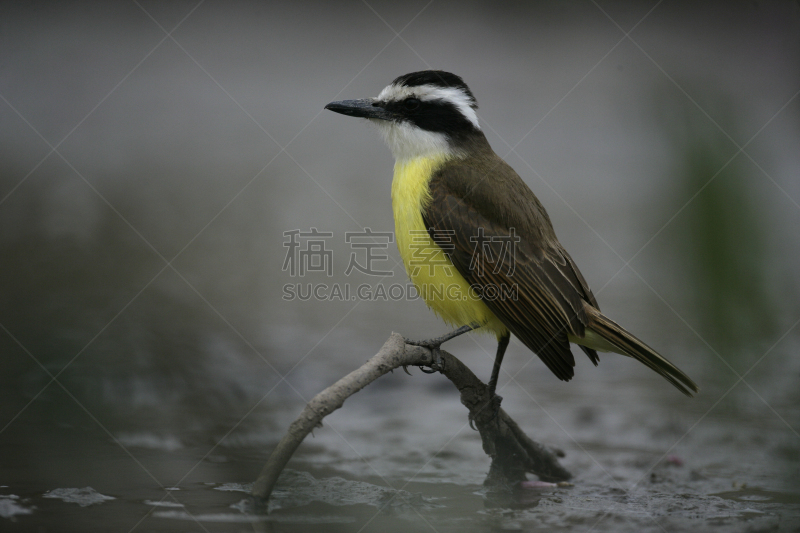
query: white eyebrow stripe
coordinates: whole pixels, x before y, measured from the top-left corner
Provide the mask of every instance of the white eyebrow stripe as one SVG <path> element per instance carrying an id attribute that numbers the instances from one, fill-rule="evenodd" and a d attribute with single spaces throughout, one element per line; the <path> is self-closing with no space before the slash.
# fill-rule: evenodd
<path id="1" fill-rule="evenodd" d="M 412 96 L 418 98 L 422 101 L 443 100 L 453 104 L 462 114 L 466 118 L 478 129 L 480 128 L 477 116 L 472 106 L 474 100 L 467 95 L 463 90 L 455 87 L 441 87 L 430 84 L 412 87 L 400 86 L 392 84 L 382 90 L 377 99 L 383 101 L 399 101 Z"/>

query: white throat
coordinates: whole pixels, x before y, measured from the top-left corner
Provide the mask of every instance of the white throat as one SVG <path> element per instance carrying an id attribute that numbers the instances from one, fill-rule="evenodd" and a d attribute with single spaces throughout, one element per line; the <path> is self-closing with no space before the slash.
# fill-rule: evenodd
<path id="1" fill-rule="evenodd" d="M 447 156 L 458 156 L 460 151 L 454 150 L 445 134 L 427 131 L 406 122 L 399 123 L 392 121 L 369 119 L 374 124 L 391 150 L 396 161 L 405 161 L 422 157 Z"/>

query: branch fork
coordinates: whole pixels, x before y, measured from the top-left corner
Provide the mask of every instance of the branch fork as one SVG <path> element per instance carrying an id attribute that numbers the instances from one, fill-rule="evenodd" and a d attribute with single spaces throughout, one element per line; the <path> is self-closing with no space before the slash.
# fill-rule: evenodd
<path id="1" fill-rule="evenodd" d="M 530 439 L 499 405 L 499 397 L 490 398 L 489 389 L 459 359 L 441 349 L 442 366 L 439 371 L 453 383 L 460 392 L 462 404 L 468 409 L 470 422 L 480 433 L 484 452 L 491 457 L 491 466 L 484 484 L 497 487 L 512 487 L 526 479 L 526 473 L 534 473 L 544 482 L 567 481 L 572 475 L 558 463 L 558 457 L 563 457 L 563 452 L 550 449 Z M 292 424 L 267 461 L 253 487 L 252 496 L 261 503 L 268 500 L 280 474 L 302 441 L 325 417 L 341 407 L 345 400 L 381 376 L 395 369 L 410 366 L 431 367 L 435 359 L 430 349 L 405 343 L 401 335 L 393 332 L 379 352 L 360 367 L 315 396 L 305 407 L 300 415 Z"/>

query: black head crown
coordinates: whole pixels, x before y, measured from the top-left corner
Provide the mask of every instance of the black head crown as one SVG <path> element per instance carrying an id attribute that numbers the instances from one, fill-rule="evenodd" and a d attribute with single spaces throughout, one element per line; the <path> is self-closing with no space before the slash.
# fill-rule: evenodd
<path id="1" fill-rule="evenodd" d="M 415 87 L 427 85 L 432 86 L 437 86 L 443 88 L 456 88 L 462 90 L 471 102 L 470 106 L 474 109 L 478 108 L 477 101 L 469 88 L 461 77 L 452 73 L 440 70 L 427 70 L 423 71 L 414 72 L 397 77 L 391 84 L 406 87 Z"/>

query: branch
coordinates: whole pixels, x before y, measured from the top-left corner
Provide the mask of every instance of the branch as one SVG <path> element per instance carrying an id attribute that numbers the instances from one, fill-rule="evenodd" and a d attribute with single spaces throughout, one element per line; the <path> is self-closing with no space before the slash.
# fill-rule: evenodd
<path id="1" fill-rule="evenodd" d="M 558 463 L 557 456 L 563 456 L 563 452 L 554 452 L 528 438 L 514 421 L 496 404 L 489 403 L 488 389 L 464 364 L 447 352 L 441 351 L 444 362 L 443 374 L 452 381 L 461 393 L 461 402 L 469 409 L 470 415 L 481 435 L 484 451 L 493 459 L 485 484 L 510 486 L 525 479 L 525 472 L 533 473 L 545 481 L 567 480 L 572 476 Z M 290 426 L 287 432 L 269 458 L 253 486 L 252 495 L 258 501 L 267 502 L 280 474 L 304 438 L 316 427 L 320 426 L 323 418 L 342 406 L 345 400 L 384 374 L 404 366 L 431 366 L 432 353 L 426 348 L 405 344 L 402 335 L 393 333 L 378 353 L 363 365 L 317 395 L 308 403 L 300 415 Z"/>

